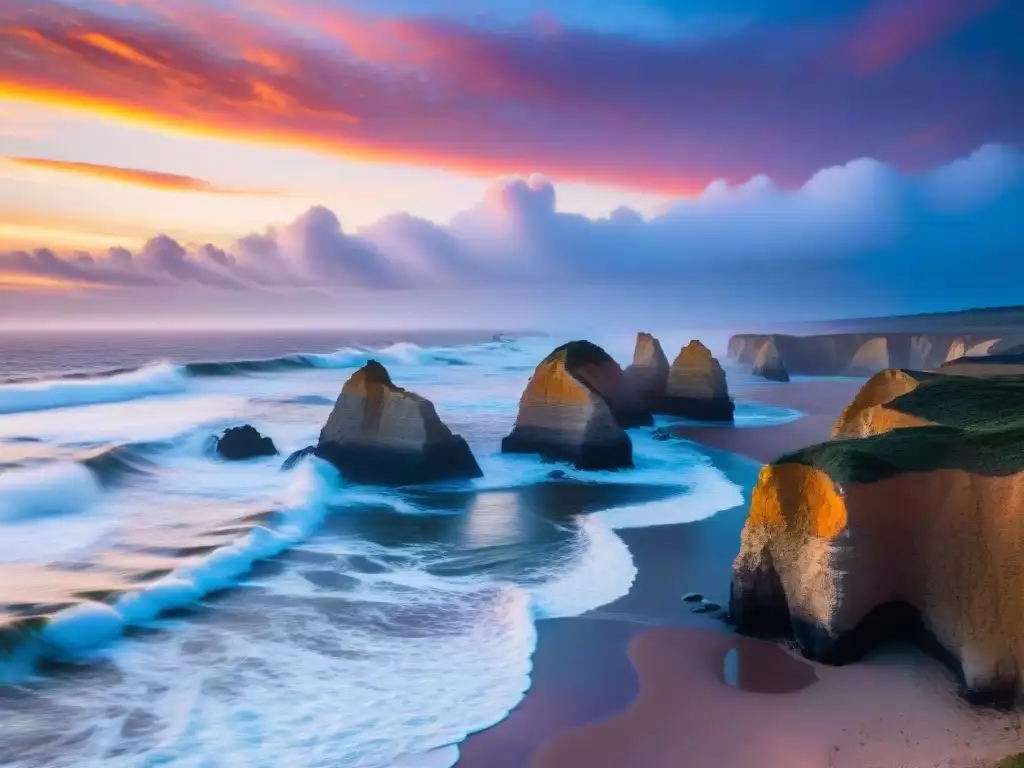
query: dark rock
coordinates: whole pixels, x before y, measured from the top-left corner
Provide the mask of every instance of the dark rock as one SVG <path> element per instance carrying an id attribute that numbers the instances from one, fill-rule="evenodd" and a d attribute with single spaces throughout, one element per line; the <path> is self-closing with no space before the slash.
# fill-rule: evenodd
<path id="1" fill-rule="evenodd" d="M 315 454 L 315 446 L 308 446 L 290 454 L 283 463 L 281 467 L 282 470 L 287 470 L 291 469 L 302 459 L 309 455 Z"/>
<path id="2" fill-rule="evenodd" d="M 634 390 L 638 393 L 649 409 L 654 409 L 667 388 L 670 366 L 659 341 L 652 334 L 640 332 L 637 336 L 632 363 L 625 370 L 626 379 Z"/>
<path id="3" fill-rule="evenodd" d="M 682 598 L 683 601 L 688 602 L 699 602 L 703 601 L 703 596 L 699 593 L 694 592 L 690 592 L 685 594 Z"/>
<path id="4" fill-rule="evenodd" d="M 567 478 L 567 474 L 562 470 L 554 470 L 549 472 L 547 476 L 550 479 L 563 479 Z"/>
<path id="5" fill-rule="evenodd" d="M 239 427 L 233 427 L 226 430 L 223 435 L 217 438 L 215 449 L 218 454 L 227 460 L 242 460 L 260 457 L 277 455 L 278 451 L 271 438 L 263 436 L 252 425 L 244 425 Z"/>
<path id="6" fill-rule="evenodd" d="M 347 478 L 356 482 L 389 485 L 419 484 L 452 479 L 481 477 L 482 473 L 466 441 L 453 433 L 439 418 L 432 403 L 425 398 L 394 385 L 383 365 L 371 359 L 347 381 L 320 435 L 314 454 L 332 463 Z"/>
<path id="7" fill-rule="evenodd" d="M 703 600 L 699 604 L 694 606 L 690 609 L 692 613 L 709 613 L 720 610 L 722 608 L 717 604 L 709 601 Z"/>

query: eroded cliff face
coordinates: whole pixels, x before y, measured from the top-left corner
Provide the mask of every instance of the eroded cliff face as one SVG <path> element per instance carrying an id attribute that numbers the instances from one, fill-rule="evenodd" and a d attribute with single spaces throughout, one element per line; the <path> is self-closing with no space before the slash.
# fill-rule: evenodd
<path id="1" fill-rule="evenodd" d="M 884 408 L 889 403 L 903 395 L 916 389 L 920 381 L 913 372 L 896 369 L 887 369 L 872 376 L 842 413 L 833 427 L 832 434 L 833 438 L 863 437 L 903 427 L 926 426 L 932 422 L 894 409 Z"/>
<path id="2" fill-rule="evenodd" d="M 784 361 L 773 339 L 769 339 L 761 344 L 755 357 L 752 368 L 752 375 L 759 376 L 771 381 L 788 382 L 790 378 Z"/>
<path id="3" fill-rule="evenodd" d="M 961 350 L 985 340 L 979 335 L 952 333 L 890 333 L 886 334 L 828 334 L 807 336 L 742 334 L 731 337 L 729 344 L 729 361 L 742 366 L 753 366 L 759 351 L 769 341 L 774 344 L 785 362 L 789 374 L 817 376 L 869 375 L 886 368 L 932 369 L 961 354 Z"/>
<path id="4" fill-rule="evenodd" d="M 681 349 L 671 366 L 664 395 L 656 412 L 701 420 L 732 421 L 734 406 L 729 396 L 725 371 L 706 346 L 696 339 Z"/>
<path id="5" fill-rule="evenodd" d="M 632 467 L 632 443 L 603 396 L 573 373 L 568 363 L 583 342 L 572 342 L 556 349 L 537 366 L 520 399 L 518 414 L 512 432 L 502 441 L 502 451 L 513 453 L 535 453 L 552 459 L 566 461 L 582 469 L 608 469 Z M 576 370 L 585 372 L 591 369 L 575 365 Z"/>
<path id="6" fill-rule="evenodd" d="M 1007 702 L 1024 692 L 1024 500 L 1024 378 L 982 379 L 889 369 L 870 378 L 835 424 L 836 441 L 806 448 L 763 468 L 754 491 L 733 572 L 730 617 L 741 631 L 792 636 L 807 656 L 835 665 L 852 661 L 893 635 L 918 636 L 923 626 L 962 670 L 966 695 L 977 700 Z"/>
<path id="7" fill-rule="evenodd" d="M 669 362 L 658 340 L 651 334 L 642 332 L 637 335 L 632 363 L 625 369 L 625 375 L 628 382 L 643 400 L 649 409 L 655 408 L 659 399 L 665 392 L 669 375 Z"/>
<path id="8" fill-rule="evenodd" d="M 1024 543 L 1024 475 L 987 476 L 955 469 L 900 473 L 876 482 L 838 484 L 825 471 L 794 462 L 765 466 L 754 492 L 733 573 L 730 616 L 741 631 L 775 633 L 787 628 L 807 656 L 828 663 L 847 663 L 889 637 L 893 630 L 908 630 L 917 617 L 960 665 L 967 695 L 977 700 L 1006 701 L 1019 693 L 1024 661 L 1024 570 L 1019 565 Z"/>
<path id="9" fill-rule="evenodd" d="M 376 484 L 399 485 L 431 482 L 444 479 L 479 477 L 482 473 L 466 441 L 452 432 L 441 420 L 429 400 L 393 384 L 385 368 L 379 362 L 371 360 L 349 378 L 323 428 L 314 454 L 334 464 L 349 480 Z"/>
<path id="10" fill-rule="evenodd" d="M 572 341 L 555 350 L 554 354 L 564 349 L 563 367 L 576 380 L 582 383 L 601 398 L 606 403 L 621 428 L 653 425 L 653 418 L 648 404 L 614 359 L 600 347 L 588 341 Z"/>

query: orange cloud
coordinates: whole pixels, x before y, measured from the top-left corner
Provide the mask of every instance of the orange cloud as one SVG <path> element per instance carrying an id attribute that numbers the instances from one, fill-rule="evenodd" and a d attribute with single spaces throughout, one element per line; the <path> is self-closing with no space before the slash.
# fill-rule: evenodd
<path id="1" fill-rule="evenodd" d="M 592 155 L 578 160 L 544 146 L 549 132 L 530 117 L 508 120 L 505 105 L 484 105 L 483 111 L 464 97 L 469 94 L 501 99 L 501 90 L 520 90 L 524 85 L 504 75 L 480 56 L 482 43 L 464 35 L 408 21 L 365 20 L 341 14 L 285 6 L 270 0 L 247 0 L 266 20 L 271 13 L 280 21 L 275 32 L 239 14 L 230 16 L 196 5 L 193 19 L 169 11 L 160 24 L 144 25 L 43 1 L 34 9 L 0 0 L 0 98 L 22 100 L 95 114 L 166 132 L 297 147 L 364 161 L 433 166 L 480 177 L 545 169 L 553 177 L 568 181 L 610 183 L 661 194 L 692 195 L 702 190 L 709 178 L 690 179 L 655 162 L 640 170 L 627 164 L 594 164 Z M 314 29 L 344 46 L 310 45 L 304 37 L 281 34 L 286 22 L 296 29 Z M 615 110 L 602 105 L 599 110 L 616 121 Z M 146 11 L 156 10 L 161 4 L 146 2 Z"/>
<path id="2" fill-rule="evenodd" d="M 58 291 L 84 288 L 91 289 L 105 289 L 109 287 L 101 284 L 53 277 L 9 272 L 0 272 L 0 291 L 21 291 L 28 292 L 40 290 Z"/>
<path id="3" fill-rule="evenodd" d="M 53 172 L 64 173 L 166 191 L 242 195 L 254 195 L 277 194 L 268 190 L 246 189 L 221 187 L 204 180 L 189 176 L 155 171 L 97 164 L 29 157 L 6 157 L 7 161 L 23 167 Z"/>

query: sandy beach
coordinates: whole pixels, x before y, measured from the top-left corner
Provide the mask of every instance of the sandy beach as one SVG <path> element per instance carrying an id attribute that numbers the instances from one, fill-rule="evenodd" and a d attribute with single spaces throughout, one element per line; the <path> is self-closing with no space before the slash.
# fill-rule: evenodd
<path id="1" fill-rule="evenodd" d="M 730 573 L 746 511 L 745 504 L 696 523 L 620 531 L 640 572 L 630 593 L 614 603 L 577 618 L 541 621 L 531 689 L 517 708 L 501 723 L 471 736 L 461 745 L 460 766 L 487 768 L 625 768 L 960 768 L 1024 748 L 1019 716 L 972 708 L 958 698 L 953 673 L 915 648 L 885 647 L 857 664 L 837 668 L 811 663 L 780 646 L 735 635 L 717 614 L 693 614 L 681 595 L 692 590 L 725 607 Z M 831 425 L 862 383 L 853 379 L 748 385 L 735 392 L 735 398 L 799 409 L 807 416 L 791 424 L 756 429 L 678 427 L 671 430 L 675 437 L 700 443 L 728 478 L 742 487 L 746 501 L 761 464 L 793 449 L 828 439 Z"/>

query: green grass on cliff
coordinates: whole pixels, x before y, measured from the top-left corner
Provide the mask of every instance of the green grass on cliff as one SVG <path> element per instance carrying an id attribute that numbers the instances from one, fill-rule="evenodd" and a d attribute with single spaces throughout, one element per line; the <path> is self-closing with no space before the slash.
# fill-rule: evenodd
<path id="1" fill-rule="evenodd" d="M 962 429 L 978 430 L 1001 429 L 1024 425 L 1024 376 L 977 377 L 909 372 L 921 383 L 915 390 L 897 398 L 885 407 L 941 424 Z"/>
<path id="2" fill-rule="evenodd" d="M 1024 768 L 1024 753 L 1018 753 L 1018 754 L 1008 756 L 996 762 L 989 764 L 989 768 Z"/>
<path id="3" fill-rule="evenodd" d="M 801 449 L 781 457 L 776 463 L 799 463 L 819 468 L 840 483 L 867 483 L 881 480 L 906 472 L 957 469 L 990 476 L 1011 474 L 1024 469 L 1024 377 L 982 378 L 914 373 L 921 383 L 917 389 L 894 400 L 887 407 L 934 422 L 937 426 L 898 429 L 870 437 L 835 440 Z"/>

